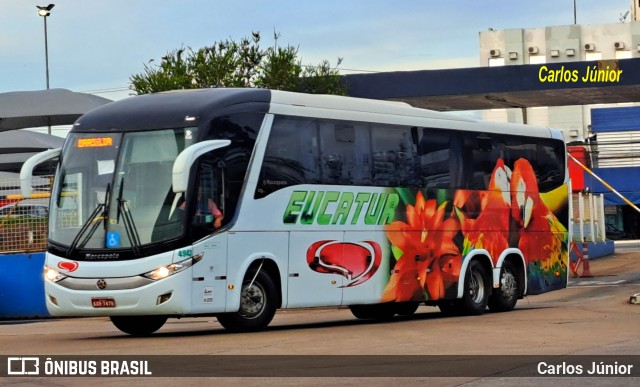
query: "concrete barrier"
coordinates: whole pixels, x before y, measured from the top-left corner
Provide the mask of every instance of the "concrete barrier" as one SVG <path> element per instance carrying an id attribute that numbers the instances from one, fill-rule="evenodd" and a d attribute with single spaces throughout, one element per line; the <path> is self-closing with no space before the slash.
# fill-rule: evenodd
<path id="1" fill-rule="evenodd" d="M 43 268 L 45 252 L 36 252 L 38 253 L 0 254 L 0 319 L 35 318 L 50 317 L 47 311 L 44 298 Z"/>

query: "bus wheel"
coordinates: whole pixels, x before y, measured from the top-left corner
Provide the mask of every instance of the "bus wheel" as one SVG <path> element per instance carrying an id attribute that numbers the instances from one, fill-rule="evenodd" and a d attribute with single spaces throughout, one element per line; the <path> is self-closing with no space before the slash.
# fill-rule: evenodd
<path id="1" fill-rule="evenodd" d="M 478 315 L 484 313 L 486 308 L 491 290 L 491 285 L 487 279 L 488 278 L 486 271 L 481 263 L 475 260 L 470 262 L 465 276 L 464 285 L 464 292 L 461 301 L 463 307 L 466 314 L 471 315 Z"/>
<path id="2" fill-rule="evenodd" d="M 455 299 L 457 300 L 445 300 L 438 302 L 438 306 L 440 310 L 444 315 L 451 316 L 456 316 L 464 314 L 465 310 L 461 300 Z"/>
<path id="3" fill-rule="evenodd" d="M 393 318 L 396 313 L 395 306 L 397 306 L 393 303 L 386 303 L 382 304 L 358 305 L 353 305 L 349 306 L 352 313 L 356 318 L 361 319 L 368 319 L 387 320 Z"/>
<path id="4" fill-rule="evenodd" d="M 495 312 L 501 312 L 513 310 L 518 300 L 519 289 L 516 275 L 516 270 L 514 266 L 511 262 L 507 261 L 503 265 L 500 277 L 500 287 L 493 292 L 489 299 L 488 305 L 490 309 Z"/>
<path id="5" fill-rule="evenodd" d="M 413 302 L 406 302 L 396 303 L 394 306 L 394 310 L 396 314 L 403 316 L 408 316 L 412 315 L 416 312 L 418 308 L 420 303 L 416 301 L 411 301 Z"/>
<path id="6" fill-rule="evenodd" d="M 277 298 L 275 285 L 269 275 L 265 271 L 260 271 L 254 281 L 255 271 L 250 271 L 245 278 L 242 287 L 240 301 L 240 308 L 238 312 L 221 314 L 217 316 L 219 322 L 226 330 L 237 332 L 249 332 L 262 330 L 267 327 L 275 315 Z"/>
<path id="7" fill-rule="evenodd" d="M 163 326 L 167 320 L 167 316 L 111 316 L 110 318 L 115 327 L 125 333 L 135 336 L 148 336 L 155 332 Z"/>

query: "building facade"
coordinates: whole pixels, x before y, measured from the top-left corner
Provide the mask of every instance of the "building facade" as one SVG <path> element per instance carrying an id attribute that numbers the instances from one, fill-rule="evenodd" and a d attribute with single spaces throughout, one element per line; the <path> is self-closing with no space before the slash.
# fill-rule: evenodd
<path id="1" fill-rule="evenodd" d="M 515 122 L 554 127 L 563 131 L 566 142 L 580 144 L 587 156 L 586 160 L 596 174 L 636 205 L 640 204 L 640 103 L 572 106 L 488 110 L 483 112 L 484 119 L 505 122 Z M 612 24 L 592 25 L 572 25 L 527 29 L 492 30 L 480 32 L 480 66 L 536 65 L 541 67 L 545 64 L 587 61 L 598 61 L 599 67 L 615 69 L 617 60 L 640 57 L 640 21 L 636 21 L 640 14 L 640 2 L 632 0 L 631 21 Z M 591 176 L 586 174 L 584 189 L 597 193 L 605 193 L 605 211 L 610 230 L 616 229 L 622 232 L 614 234 L 623 238 L 639 238 L 640 212 Z"/>

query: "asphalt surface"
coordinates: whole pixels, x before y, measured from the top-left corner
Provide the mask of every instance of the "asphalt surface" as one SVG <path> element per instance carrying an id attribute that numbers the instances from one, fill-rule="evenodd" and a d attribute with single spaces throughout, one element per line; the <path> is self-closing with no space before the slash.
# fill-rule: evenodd
<path id="1" fill-rule="evenodd" d="M 208 358 L 225 355 L 240 356 L 239 361 L 249 375 L 259 367 L 251 362 L 264 361 L 283 355 L 297 357 L 312 366 L 319 356 L 330 355 L 375 355 L 405 363 L 413 357 L 448 355 L 477 359 L 497 359 L 498 363 L 531 355 L 551 356 L 589 356 L 640 359 L 640 305 L 629 304 L 629 297 L 640 292 L 640 241 L 616 242 L 616 254 L 590 260 L 591 277 L 570 278 L 568 289 L 520 299 L 515 311 L 507 313 L 487 313 L 482 316 L 458 317 L 443 317 L 436 308 L 421 307 L 415 316 L 397 318 L 388 322 L 365 322 L 354 319 L 348 309 L 309 309 L 280 311 L 266 332 L 234 335 L 223 330 L 214 318 L 171 319 L 154 337 L 134 338 L 120 333 L 106 318 L 58 319 L 35 321 L 0 321 L 0 353 L 9 356 L 30 355 L 53 356 L 135 356 L 166 355 L 183 362 L 186 355 Z M 458 377 L 398 377 L 398 372 L 387 377 L 383 367 L 370 367 L 366 372 L 380 377 L 332 376 L 331 371 L 324 377 L 229 377 L 73 378 L 25 377 L 0 379 L 0 385 L 32 386 L 82 386 L 96 382 L 111 386 L 147 385 L 152 386 L 246 385 L 255 386 L 358 386 L 365 385 L 386 386 L 390 384 L 444 386 L 505 386 L 526 385 L 583 386 L 587 385 L 624 386 L 640 386 L 640 378 L 610 377 L 507 377 L 509 370 L 516 372 L 518 368 L 497 364 L 501 370 L 486 376 L 473 376 L 463 364 L 455 370 Z"/>

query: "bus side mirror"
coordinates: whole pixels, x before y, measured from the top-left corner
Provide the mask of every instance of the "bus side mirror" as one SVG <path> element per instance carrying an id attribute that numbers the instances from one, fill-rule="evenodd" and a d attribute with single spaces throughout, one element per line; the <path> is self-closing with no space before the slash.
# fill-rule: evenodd
<path id="1" fill-rule="evenodd" d="M 59 157 L 61 153 L 61 148 L 57 148 L 41 152 L 31 157 L 25 161 L 21 169 L 20 174 L 20 183 L 21 193 L 23 198 L 27 198 L 31 197 L 32 193 L 32 186 L 31 186 L 33 171 L 36 166 L 43 162 Z"/>
<path id="2" fill-rule="evenodd" d="M 208 152 L 227 146 L 231 144 L 231 140 L 208 140 L 191 145 L 182 151 L 177 157 L 173 165 L 172 176 L 172 184 L 174 193 L 186 192 L 189 180 L 189 172 L 192 166 L 199 157 Z"/>

